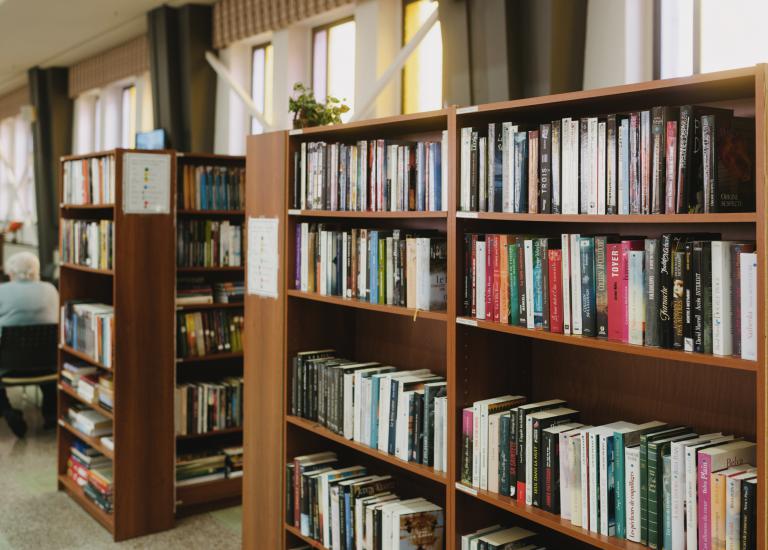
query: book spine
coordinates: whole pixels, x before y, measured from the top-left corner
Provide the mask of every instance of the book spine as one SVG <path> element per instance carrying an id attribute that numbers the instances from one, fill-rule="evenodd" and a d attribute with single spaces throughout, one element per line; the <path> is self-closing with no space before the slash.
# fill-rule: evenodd
<path id="1" fill-rule="evenodd" d="M 514 175 L 513 198 L 513 211 L 517 213 L 524 213 L 528 212 L 528 177 L 529 173 L 528 166 L 529 155 L 528 148 L 529 142 L 527 132 L 514 132 L 514 166 L 513 171 Z"/>
<path id="2" fill-rule="evenodd" d="M 469 486 L 472 485 L 472 476 L 473 466 L 472 462 L 473 452 L 473 409 L 471 407 L 463 409 L 462 420 L 462 453 L 461 476 L 461 482 Z"/>
<path id="3" fill-rule="evenodd" d="M 539 213 L 552 213 L 552 137 L 551 132 L 552 128 L 551 124 L 541 124 L 539 131 L 539 184 L 540 188 L 539 199 Z"/>
<path id="4" fill-rule="evenodd" d="M 478 211 L 479 193 L 479 168 L 478 164 L 479 158 L 479 137 L 478 132 L 472 131 L 471 135 L 469 161 L 470 159 L 469 188 L 469 210 L 474 212 Z"/>
<path id="5" fill-rule="evenodd" d="M 680 108 L 679 127 L 679 138 L 677 176 L 675 202 L 675 209 L 676 213 L 688 213 L 688 205 L 689 181 L 691 170 L 692 150 L 694 143 L 692 131 L 694 126 L 691 121 L 692 113 L 692 106 L 683 106 Z"/>
<path id="6" fill-rule="evenodd" d="M 623 341 L 622 298 L 622 292 L 623 288 L 621 275 L 621 245 L 618 243 L 609 243 L 606 245 L 607 255 L 607 278 L 608 294 L 607 298 L 608 338 L 612 340 Z"/>
<path id="7" fill-rule="evenodd" d="M 582 284 L 581 289 L 582 301 L 582 334 L 586 336 L 596 336 L 596 311 L 595 286 L 594 237 L 580 237 L 580 252 L 581 276 Z"/>
<path id="8" fill-rule="evenodd" d="M 648 546 L 653 549 L 660 549 L 660 534 L 661 530 L 660 513 L 658 505 L 660 498 L 660 492 L 662 488 L 660 476 L 661 472 L 661 465 L 659 462 L 658 450 L 655 444 L 648 444 L 647 472 L 648 502 L 647 508 L 648 538 Z"/>
<path id="9" fill-rule="evenodd" d="M 555 514 L 559 514 L 560 510 L 559 499 L 559 489 L 560 485 L 559 472 L 559 439 L 558 434 L 543 432 L 544 448 L 544 473 L 542 477 L 543 489 L 542 507 L 546 510 Z"/>
<path id="10" fill-rule="evenodd" d="M 557 120 L 552 122 L 551 129 L 551 190 L 551 212 L 555 214 L 560 214 L 562 210 L 562 201 L 561 197 L 562 191 L 562 184 L 561 165 L 562 161 L 561 148 L 561 122 Z"/>
<path id="11" fill-rule="evenodd" d="M 562 292 L 563 322 L 563 330 L 564 334 L 570 334 L 572 325 L 571 322 L 571 295 L 570 282 L 571 278 L 570 261 L 570 236 L 567 234 L 561 234 L 561 270 Z"/>
<path id="12" fill-rule="evenodd" d="M 489 234 L 485 236 L 486 247 L 485 258 L 485 280 L 478 282 L 485 285 L 485 319 L 491 321 L 495 320 L 493 316 L 494 308 L 494 297 L 493 293 L 494 279 L 494 257 L 496 253 L 495 240 L 495 235 Z"/>
<path id="13" fill-rule="evenodd" d="M 578 157 L 580 161 L 578 165 L 580 169 L 578 181 L 579 189 L 578 198 L 579 196 L 579 213 L 588 215 L 589 211 L 590 183 L 591 183 L 590 171 L 591 165 L 589 151 L 589 118 L 582 118 L 579 122 L 579 127 L 578 131 L 579 139 L 579 148 Z"/>
<path id="14" fill-rule="evenodd" d="M 519 245 L 516 242 L 512 242 L 507 245 L 508 251 L 507 257 L 508 263 L 508 276 L 509 316 L 507 323 L 514 325 L 519 324 L 520 313 L 519 290 L 518 282 L 519 280 L 518 249 Z"/>
<path id="15" fill-rule="evenodd" d="M 704 350 L 704 290 L 703 285 L 704 279 L 703 275 L 705 248 L 705 243 L 700 241 L 696 241 L 693 246 L 692 257 L 692 277 L 694 284 L 692 291 L 692 323 L 693 345 L 693 351 L 702 353 Z"/>
<path id="16" fill-rule="evenodd" d="M 672 347 L 675 349 L 683 349 L 684 345 L 684 321 L 685 299 L 685 250 L 677 250 L 673 253 L 672 260 L 672 279 L 673 283 L 672 302 Z"/>
<path id="17" fill-rule="evenodd" d="M 595 275 L 596 295 L 596 336 L 606 338 L 608 337 L 608 281 L 607 260 L 607 238 L 604 236 L 596 236 L 594 239 Z"/>
<path id="18" fill-rule="evenodd" d="M 652 175 L 652 135 L 651 112 L 646 110 L 640 112 L 640 168 L 641 190 L 641 214 L 651 214 L 651 198 L 652 189 L 651 185 Z"/>
<path id="19" fill-rule="evenodd" d="M 658 290 L 659 272 L 658 239 L 645 239 L 645 320 L 646 324 L 645 331 L 645 345 L 655 347 L 659 345 L 659 338 L 658 329 L 659 323 L 658 308 Z"/>
<path id="20" fill-rule="evenodd" d="M 711 242 L 704 242 L 704 253 L 702 256 L 702 284 L 703 290 L 702 294 L 703 298 L 703 352 L 711 355 L 713 351 L 712 342 L 712 336 L 713 332 L 712 323 L 712 275 L 711 246 Z"/>
<path id="21" fill-rule="evenodd" d="M 740 254 L 741 294 L 741 358 L 751 360 L 757 360 L 757 284 L 757 255 L 753 253 L 744 253 Z"/>
<path id="22" fill-rule="evenodd" d="M 499 493 L 505 496 L 510 496 L 510 430 L 511 416 L 508 412 L 500 416 L 499 425 Z"/>
<path id="23" fill-rule="evenodd" d="M 630 142 L 629 119 L 624 118 L 619 124 L 617 143 L 618 187 L 618 214 L 625 215 L 630 213 Z"/>
<path id="24" fill-rule="evenodd" d="M 618 214 L 618 178 L 617 145 L 617 120 L 615 114 L 610 114 L 606 120 L 606 214 L 611 215 Z"/>
<path id="25" fill-rule="evenodd" d="M 615 535 L 621 539 L 626 539 L 626 498 L 625 475 L 624 444 L 623 434 L 619 432 L 615 432 L 612 439 L 614 463 L 614 503 L 616 527 Z"/>
<path id="26" fill-rule="evenodd" d="M 535 420 L 532 425 L 531 436 L 531 463 L 530 468 L 531 472 L 530 479 L 530 486 L 528 489 L 529 498 L 527 503 L 531 504 L 534 506 L 541 507 L 542 482 L 541 472 L 543 444 L 542 437 L 542 426 L 539 420 Z"/>
<path id="27" fill-rule="evenodd" d="M 732 281 L 731 288 L 731 316 L 732 338 L 732 356 L 741 357 L 741 272 L 740 265 L 742 253 L 748 253 L 754 251 L 754 245 L 743 243 L 731 244 L 731 252 L 730 257 Z"/>
<path id="28" fill-rule="evenodd" d="M 559 249 L 551 249 L 548 251 L 549 291 L 550 331 L 554 333 L 563 333 L 563 313 L 562 278 L 562 251 Z"/>
<path id="29" fill-rule="evenodd" d="M 666 153 L 666 124 L 663 107 L 654 107 L 651 112 L 652 149 L 651 172 L 651 207 L 650 212 L 653 214 L 660 214 L 665 212 L 665 205 L 666 191 L 665 187 L 666 181 L 665 157 Z"/>
<path id="30" fill-rule="evenodd" d="M 684 279 L 684 302 L 683 325 L 683 349 L 686 351 L 693 351 L 693 299 L 694 289 L 693 266 L 693 243 L 689 241 L 685 243 L 684 254 L 683 279 Z"/>
<path id="31" fill-rule="evenodd" d="M 745 550 L 750 550 L 757 547 L 757 484 L 748 482 L 742 483 L 741 532 L 740 549 Z"/>
<path id="32" fill-rule="evenodd" d="M 522 327 L 527 327 L 528 305 L 527 274 L 525 246 L 525 240 L 520 236 L 517 240 L 517 271 L 518 275 L 517 286 L 518 290 L 519 316 L 517 324 Z"/>
<path id="33" fill-rule="evenodd" d="M 606 124 L 604 121 L 597 124 L 597 164 L 596 168 L 597 196 L 597 214 L 602 215 L 606 215 Z"/>
<path id="34" fill-rule="evenodd" d="M 726 241 L 713 241 L 711 245 L 712 255 L 712 304 L 713 326 L 713 354 L 723 356 L 728 356 L 732 354 L 731 300 L 731 292 L 732 280 L 730 256 L 731 252 L 730 247 L 731 243 Z"/>
<path id="35" fill-rule="evenodd" d="M 712 550 L 711 542 L 711 515 L 710 480 L 712 473 L 711 469 L 712 465 L 710 455 L 704 453 L 700 453 L 698 460 L 697 494 L 698 508 L 698 546 L 699 550 Z"/>
<path id="36" fill-rule="evenodd" d="M 639 251 L 631 250 L 628 253 L 629 284 L 628 303 L 629 327 L 628 342 L 632 344 L 642 345 L 645 325 L 644 288 L 644 251 Z"/>
<path id="37" fill-rule="evenodd" d="M 549 258 L 548 254 L 549 246 L 549 240 L 546 238 L 540 238 L 539 241 L 540 251 L 539 255 L 541 262 L 541 276 L 542 298 L 542 326 L 543 330 L 548 331 L 550 330 L 550 310 L 549 279 L 548 275 L 549 271 Z"/>
<path id="38" fill-rule="evenodd" d="M 528 194 L 527 209 L 528 213 L 538 213 L 539 209 L 539 196 L 540 192 L 539 183 L 539 130 L 533 130 L 528 132 Z"/>
<path id="39" fill-rule="evenodd" d="M 672 245 L 672 234 L 662 234 L 660 241 L 659 264 L 659 296 L 658 305 L 659 345 L 664 348 L 672 348 L 673 344 L 672 319 L 673 266 Z"/>
<path id="40" fill-rule="evenodd" d="M 642 542 L 641 537 L 641 524 L 642 514 L 640 498 L 640 468 L 639 447 L 625 448 L 625 469 L 626 517 L 626 539 L 633 542 Z"/>
<path id="41" fill-rule="evenodd" d="M 569 234 L 570 242 L 569 246 L 570 254 L 570 272 L 571 294 L 571 313 L 572 333 L 578 335 L 582 335 L 582 281 L 580 235 L 576 234 Z"/>
<path id="42" fill-rule="evenodd" d="M 641 203 L 640 158 L 640 113 L 631 113 L 629 120 L 629 130 L 628 134 L 629 140 L 629 214 L 642 214 Z"/>
<path id="43" fill-rule="evenodd" d="M 498 243 L 498 275 L 497 279 L 498 283 L 498 293 L 497 304 L 498 310 L 497 321 L 506 324 L 510 324 L 509 272 L 509 256 L 508 235 L 497 235 Z"/>
<path id="44" fill-rule="evenodd" d="M 715 115 L 704 115 L 701 118 L 702 151 L 701 149 L 702 161 L 704 208 L 704 213 L 717 212 L 717 206 L 716 195 L 717 197 L 716 180 L 717 168 L 716 149 L 715 145 L 716 141 Z"/>
<path id="45" fill-rule="evenodd" d="M 667 215 L 676 213 L 676 193 L 677 161 L 677 145 L 678 147 L 677 128 L 678 122 L 674 120 L 668 120 L 666 128 L 666 147 L 665 200 L 664 211 Z"/>

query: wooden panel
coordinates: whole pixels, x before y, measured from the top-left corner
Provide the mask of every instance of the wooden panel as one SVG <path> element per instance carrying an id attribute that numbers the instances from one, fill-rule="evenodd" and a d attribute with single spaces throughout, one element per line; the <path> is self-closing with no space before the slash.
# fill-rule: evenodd
<path id="1" fill-rule="evenodd" d="M 243 545 L 245 549 L 266 548 L 283 548 L 285 532 L 282 528 L 283 492 L 283 436 L 284 386 L 283 367 L 285 363 L 284 342 L 285 291 L 284 276 L 281 265 L 278 280 L 279 299 L 265 298 L 247 295 L 245 302 L 244 374 L 245 378 L 244 417 Z M 285 223 L 286 200 L 285 193 L 286 147 L 287 135 L 284 131 L 247 137 L 246 212 L 248 217 L 270 217 L 279 219 L 279 257 L 281 261 L 285 258 Z"/>

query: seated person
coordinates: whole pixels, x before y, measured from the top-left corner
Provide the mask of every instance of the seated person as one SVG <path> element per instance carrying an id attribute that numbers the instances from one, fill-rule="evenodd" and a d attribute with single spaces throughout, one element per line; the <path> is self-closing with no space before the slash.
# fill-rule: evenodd
<path id="1" fill-rule="evenodd" d="M 25 325 L 54 324 L 58 322 L 59 297 L 56 288 L 50 283 L 40 281 L 40 264 L 37 256 L 29 252 L 20 252 L 8 258 L 5 269 L 11 281 L 0 285 L 0 327 Z M 5 419 L 13 433 L 18 437 L 23 437 L 28 427 L 20 410 L 12 408 L 5 389 L 0 387 L 0 413 Z M 55 384 L 41 384 L 43 396 L 42 409 L 45 429 L 56 425 L 56 391 Z"/>

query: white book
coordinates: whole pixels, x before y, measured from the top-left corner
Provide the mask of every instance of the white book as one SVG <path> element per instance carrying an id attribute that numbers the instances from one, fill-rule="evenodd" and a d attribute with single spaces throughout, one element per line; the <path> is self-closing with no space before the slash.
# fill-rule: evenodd
<path id="1" fill-rule="evenodd" d="M 581 499 L 581 503 L 580 507 L 581 513 L 581 527 L 590 531 L 590 473 L 589 434 L 590 430 L 595 428 L 590 428 L 580 431 L 580 472 L 581 487 L 580 491 Z"/>
<path id="2" fill-rule="evenodd" d="M 530 329 L 535 329 L 534 310 L 534 300 L 533 263 L 533 241 L 527 238 L 524 242 L 525 283 L 526 313 L 526 327 Z"/>
<path id="3" fill-rule="evenodd" d="M 499 427 L 500 417 L 503 413 L 503 411 L 488 415 L 487 421 L 488 427 L 488 443 L 487 474 L 484 479 L 481 475 L 481 488 L 483 480 L 485 483 L 485 489 L 494 493 L 499 493 Z"/>
<path id="4" fill-rule="evenodd" d="M 488 143 L 487 137 L 480 137 L 478 145 L 478 210 L 481 211 L 487 211 L 488 198 L 487 177 L 486 168 L 487 164 L 485 160 L 487 157 L 487 141 Z"/>
<path id="5" fill-rule="evenodd" d="M 730 356 L 732 352 L 731 299 L 731 282 L 732 276 L 731 272 L 730 249 L 732 242 L 728 241 L 711 241 L 712 294 L 712 333 L 713 355 Z"/>
<path id="6" fill-rule="evenodd" d="M 598 201 L 598 120 L 595 116 L 588 119 L 588 142 L 587 147 L 589 163 L 589 180 L 587 212 L 593 215 L 598 214 L 598 209 L 597 205 Z"/>
<path id="7" fill-rule="evenodd" d="M 562 274 L 561 272 L 562 282 L 563 310 L 563 324 L 564 334 L 571 334 L 571 317 L 570 268 L 570 239 L 569 235 L 565 233 L 561 235 L 561 245 L 562 251 L 561 255 L 562 263 Z"/>
<path id="8" fill-rule="evenodd" d="M 349 374 L 353 378 L 352 385 L 353 397 L 352 404 L 353 408 L 352 423 L 352 439 L 359 442 L 363 442 L 363 432 L 364 418 L 367 417 L 370 421 L 370 408 L 365 405 L 369 402 L 365 395 L 370 395 L 370 376 L 379 373 L 393 371 L 395 367 L 385 366 L 371 366 L 373 367 L 359 369 Z M 368 385 L 364 384 L 364 380 L 369 381 Z M 345 383 L 346 379 L 347 374 L 345 374 Z"/>
<path id="9" fill-rule="evenodd" d="M 740 253 L 741 291 L 741 355 L 742 359 L 757 360 L 757 253 Z"/>
<path id="10" fill-rule="evenodd" d="M 391 531 L 389 545 L 382 548 L 390 548 L 394 550 L 401 548 L 400 544 L 401 516 L 408 515 L 431 512 L 441 511 L 443 509 L 436 504 L 427 501 L 423 499 L 419 499 L 418 501 L 393 508 L 390 526 Z M 363 548 L 361 545 L 356 548 Z"/>
<path id="11" fill-rule="evenodd" d="M 486 535 L 502 529 L 500 525 L 497 524 L 492 526 L 484 528 L 469 534 L 462 535 L 461 540 L 461 550 L 471 550 L 471 544 L 474 540 Z"/>
<path id="12" fill-rule="evenodd" d="M 561 122 L 561 146 L 562 150 L 561 157 L 562 174 L 561 183 L 562 188 L 561 195 L 561 212 L 564 214 L 574 214 L 579 212 L 573 212 L 573 206 L 572 202 L 573 194 L 571 189 L 573 182 L 571 171 L 572 169 L 572 151 L 571 122 L 571 118 L 563 118 Z"/>
<path id="13" fill-rule="evenodd" d="M 589 530 L 593 532 L 600 532 L 600 500 L 599 488 L 600 480 L 599 441 L 600 427 L 596 427 L 587 432 L 588 442 L 588 480 L 589 502 Z"/>
<path id="14" fill-rule="evenodd" d="M 725 512 L 726 516 L 725 531 L 725 550 L 740 550 L 741 546 L 741 516 L 742 512 L 741 493 L 742 483 L 749 479 L 753 479 L 757 477 L 757 472 L 756 468 L 750 468 L 744 473 L 739 475 L 731 476 L 726 479 L 726 493 Z"/>
<path id="15" fill-rule="evenodd" d="M 643 345 L 646 307 L 645 309 L 645 294 L 644 290 L 645 272 L 645 264 L 644 251 L 628 251 L 628 296 L 629 344 Z"/>
<path id="16" fill-rule="evenodd" d="M 515 397 L 511 395 L 505 395 L 497 397 L 473 402 L 473 486 L 482 488 L 484 479 L 487 488 L 488 443 L 488 406 L 514 399 Z"/>
<path id="17" fill-rule="evenodd" d="M 385 299 L 387 305 L 394 305 L 394 280 L 393 257 L 393 237 L 386 237 L 385 242 L 385 267 L 386 271 L 385 282 Z M 346 267 L 346 262 L 341 265 Z M 417 255 L 418 253 L 418 247 L 417 249 Z"/>
<path id="18" fill-rule="evenodd" d="M 597 437 L 598 451 L 597 455 L 599 467 L 599 532 L 605 536 L 616 536 L 616 518 L 610 514 L 615 495 L 611 488 L 614 484 L 615 463 L 610 463 L 614 456 L 613 449 L 614 433 L 626 433 L 638 429 L 638 425 L 630 422 L 620 421 L 600 427 L 597 431 Z"/>
<path id="19" fill-rule="evenodd" d="M 486 241 L 476 240 L 475 281 L 475 290 L 476 312 L 475 317 L 481 320 L 485 320 L 485 305 L 486 295 L 485 297 L 486 286 L 485 282 L 486 278 L 486 262 L 485 258 L 486 250 Z"/>
<path id="20" fill-rule="evenodd" d="M 502 123 L 502 144 L 503 148 L 502 159 L 502 212 L 514 212 L 514 182 L 515 178 L 514 145 L 514 136 L 517 131 L 517 126 L 509 122 Z"/>
<path id="21" fill-rule="evenodd" d="M 447 401 L 447 397 L 441 397 L 440 401 L 442 408 L 442 417 L 443 421 L 442 434 L 443 434 L 442 441 L 442 471 L 446 472 L 447 470 L 448 439 L 447 421 L 448 415 Z"/>
<path id="22" fill-rule="evenodd" d="M 309 223 L 301 223 L 301 268 L 300 275 L 301 281 L 300 290 L 305 292 L 308 291 L 309 273 Z M 301 143 L 303 147 L 306 143 Z"/>
<path id="23" fill-rule="evenodd" d="M 441 210 L 448 211 L 448 132 L 449 131 L 445 130 L 442 132 L 441 145 L 441 185 L 440 189 L 441 193 Z M 404 208 L 404 210 L 407 210 L 407 203 Z"/>
<path id="24" fill-rule="evenodd" d="M 430 238 L 420 237 L 416 239 L 416 253 L 417 257 L 416 262 L 417 286 L 416 292 L 417 308 L 424 310 L 430 310 L 430 292 L 431 288 L 430 281 Z"/>
<path id="25" fill-rule="evenodd" d="M 352 440 L 354 437 L 354 429 L 355 423 L 354 416 L 354 410 L 355 394 L 354 390 L 355 386 L 355 372 L 348 372 L 343 374 L 343 388 L 344 392 L 343 399 L 343 410 L 344 414 L 343 421 L 343 434 L 345 438 Z"/>
<path id="26" fill-rule="evenodd" d="M 471 169 L 470 154 L 472 127 L 466 127 L 461 129 L 460 155 L 461 159 L 460 188 L 460 210 L 465 211 L 470 211 L 470 171 Z"/>
<path id="27" fill-rule="evenodd" d="M 379 388 L 379 413 L 378 450 L 388 454 L 389 432 L 390 402 L 393 380 L 421 373 L 427 373 L 429 369 L 423 369 L 416 371 L 405 371 L 393 372 L 381 378 Z"/>
<path id="28" fill-rule="evenodd" d="M 599 122 L 597 132 L 597 214 L 602 215 L 606 215 L 606 126 L 606 122 Z"/>
<path id="29" fill-rule="evenodd" d="M 640 446 L 634 446 L 625 448 L 625 484 L 626 506 L 626 539 L 635 542 L 640 542 L 640 524 L 641 520 L 640 491 Z"/>
<path id="30" fill-rule="evenodd" d="M 398 500 L 396 495 L 389 493 L 380 494 L 378 501 L 367 505 L 365 509 L 365 544 L 364 548 L 374 548 L 374 513 L 386 504 Z"/>
<path id="31" fill-rule="evenodd" d="M 307 142 L 301 142 L 301 158 L 300 191 L 300 198 L 299 205 L 301 209 L 306 209 L 307 183 Z"/>
<path id="32" fill-rule="evenodd" d="M 439 472 L 443 471 L 442 458 L 442 452 L 443 424 L 442 397 L 436 397 L 434 403 L 434 418 L 433 445 L 434 454 L 433 463 L 434 470 Z"/>
<path id="33" fill-rule="evenodd" d="M 570 234 L 570 244 L 569 248 L 570 254 L 570 267 L 571 291 L 571 310 L 573 313 L 571 319 L 571 326 L 572 334 L 577 335 L 582 335 L 582 319 L 581 312 L 582 308 L 581 299 L 581 278 L 580 255 L 580 234 Z"/>
<path id="34" fill-rule="evenodd" d="M 568 455 L 570 480 L 569 479 L 570 497 L 571 523 L 575 526 L 582 526 L 582 499 L 581 495 L 582 489 L 581 476 L 582 478 L 581 461 L 581 431 L 589 427 L 584 428 L 573 432 L 569 439 Z"/>
<path id="35" fill-rule="evenodd" d="M 397 512 L 402 509 L 420 503 L 426 502 L 425 498 L 414 498 L 393 503 L 392 505 L 386 505 L 382 507 L 382 545 L 382 549 L 391 549 L 396 548 L 399 536 L 393 538 L 394 519 Z"/>
<path id="36" fill-rule="evenodd" d="M 560 483 L 559 487 L 560 493 L 560 514 L 563 519 L 570 519 L 570 500 L 569 496 L 570 486 L 570 466 L 568 462 L 568 439 L 574 430 L 584 426 L 578 422 L 574 422 L 548 428 L 544 431 L 551 433 L 556 433 L 558 436 L 558 445 L 559 449 L 558 464 L 560 475 Z"/>

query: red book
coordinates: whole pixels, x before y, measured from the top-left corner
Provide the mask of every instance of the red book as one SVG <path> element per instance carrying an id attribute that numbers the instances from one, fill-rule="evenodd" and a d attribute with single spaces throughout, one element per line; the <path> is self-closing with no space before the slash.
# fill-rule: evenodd
<path id="1" fill-rule="evenodd" d="M 618 243 L 607 243 L 606 260 L 608 297 L 607 311 L 608 317 L 608 339 L 621 341 L 623 333 L 623 325 L 621 305 L 623 298 L 623 288 L 621 274 L 621 245 Z"/>
<path id="2" fill-rule="evenodd" d="M 666 165 L 665 190 L 666 194 L 665 201 L 665 214 L 676 214 L 676 184 L 677 162 L 677 121 L 671 120 L 667 121 L 666 134 Z"/>
<path id="3" fill-rule="evenodd" d="M 620 268 L 621 286 L 622 289 L 621 294 L 620 308 L 621 314 L 620 318 L 622 323 L 622 342 L 629 342 L 629 316 L 628 299 L 629 295 L 628 282 L 629 273 L 628 268 L 628 253 L 632 250 L 644 250 L 644 240 L 621 240 L 621 247 Z"/>
<path id="4" fill-rule="evenodd" d="M 477 282 L 476 255 L 476 251 L 477 235 L 473 233 L 471 241 L 471 279 L 472 283 L 471 294 L 471 317 L 476 318 L 477 307 L 476 300 L 477 296 L 476 289 Z"/>
<path id="5" fill-rule="evenodd" d="M 557 333 L 563 333 L 563 307 L 562 284 L 562 251 L 559 249 L 549 249 L 548 254 L 549 297 L 550 315 L 550 332 Z"/>
<path id="6" fill-rule="evenodd" d="M 493 235 L 492 262 L 492 319 L 495 323 L 500 321 L 500 247 L 501 235 Z"/>
<path id="7" fill-rule="evenodd" d="M 485 319 L 489 321 L 493 321 L 493 285 L 492 283 L 493 277 L 494 235 L 488 234 L 486 237 L 486 251 L 485 258 L 486 262 L 485 275 L 485 282 L 486 286 L 485 293 Z"/>

